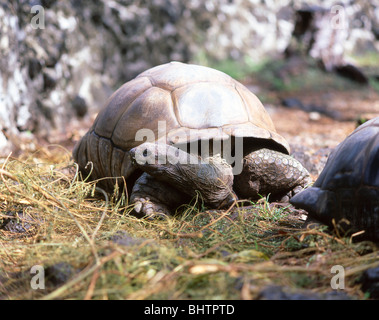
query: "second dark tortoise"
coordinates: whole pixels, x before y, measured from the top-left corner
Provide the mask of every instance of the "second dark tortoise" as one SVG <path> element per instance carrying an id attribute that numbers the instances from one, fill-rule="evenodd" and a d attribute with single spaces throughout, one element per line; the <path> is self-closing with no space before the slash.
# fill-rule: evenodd
<path id="1" fill-rule="evenodd" d="M 308 212 L 310 217 L 333 227 L 340 225 L 347 233 L 365 232 L 359 237 L 379 241 L 379 117 L 378 117 L 364 123 L 356 129 L 332 151 L 323 170 L 313 186 L 299 193 L 289 201 L 296 207 L 303 208 Z"/>

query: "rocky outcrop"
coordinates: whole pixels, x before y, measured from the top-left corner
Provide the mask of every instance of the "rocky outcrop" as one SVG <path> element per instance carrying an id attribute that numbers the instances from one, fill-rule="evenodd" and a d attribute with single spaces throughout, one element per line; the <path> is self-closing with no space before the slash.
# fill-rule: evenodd
<path id="1" fill-rule="evenodd" d="M 300 1 L 283 0 L 262 1 L 226 0 L 219 1 L 141 0 L 97 0 L 67 1 L 45 0 L 12 0 L 0 3 L 0 155 L 7 155 L 11 149 L 33 148 L 33 142 L 36 135 L 50 141 L 59 133 L 65 132 L 70 124 L 98 111 L 112 92 L 123 83 L 147 68 L 173 60 L 187 62 L 194 61 L 232 59 L 244 59 L 248 56 L 251 61 L 258 61 L 269 54 L 281 53 L 288 47 L 294 26 L 294 15 Z M 377 45 L 378 27 L 370 15 L 379 15 L 378 9 L 364 1 L 346 1 L 348 18 L 353 20 L 346 39 L 349 50 L 354 50 L 354 44 L 348 43 L 349 39 L 361 45 L 365 38 L 364 46 Z M 356 36 L 358 28 L 364 36 Z M 356 21 L 362 21 L 361 25 L 357 25 Z"/>

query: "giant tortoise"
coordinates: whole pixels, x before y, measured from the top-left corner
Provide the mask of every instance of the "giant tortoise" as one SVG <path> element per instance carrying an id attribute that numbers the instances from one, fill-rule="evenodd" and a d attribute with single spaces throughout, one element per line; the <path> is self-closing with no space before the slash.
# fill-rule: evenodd
<path id="1" fill-rule="evenodd" d="M 310 180 L 308 171 L 296 160 L 289 155 L 289 146 L 285 139 L 277 133 L 269 115 L 257 97 L 243 85 L 224 73 L 207 67 L 177 62 L 172 62 L 149 69 L 123 85 L 111 96 L 89 130 L 75 146 L 73 156 L 83 174 L 93 179 L 99 179 L 98 186 L 112 192 L 116 183 L 120 186 L 126 184 L 135 213 L 142 215 L 168 214 L 198 194 L 209 207 L 222 207 L 237 197 L 253 199 L 270 194 L 271 198 L 283 199 L 301 190 Z"/>
<path id="2" fill-rule="evenodd" d="M 333 227 L 340 227 L 345 231 L 349 233 L 364 231 L 360 237 L 379 241 L 379 116 L 363 124 L 356 129 L 332 151 L 323 170 L 313 186 L 295 195 L 290 201 L 295 207 L 302 208 L 309 212 L 310 217 L 325 223 Z"/>

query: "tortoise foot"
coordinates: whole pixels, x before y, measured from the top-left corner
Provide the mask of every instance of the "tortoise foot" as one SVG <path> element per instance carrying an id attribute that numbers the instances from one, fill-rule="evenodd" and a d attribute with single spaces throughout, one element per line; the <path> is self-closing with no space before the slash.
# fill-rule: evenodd
<path id="1" fill-rule="evenodd" d="M 189 200 L 186 195 L 183 194 L 166 183 L 158 180 L 146 173 L 143 173 L 136 181 L 131 194 L 130 200 L 134 205 L 133 214 L 138 217 L 165 218 L 172 215 L 177 207 L 181 204 Z"/>

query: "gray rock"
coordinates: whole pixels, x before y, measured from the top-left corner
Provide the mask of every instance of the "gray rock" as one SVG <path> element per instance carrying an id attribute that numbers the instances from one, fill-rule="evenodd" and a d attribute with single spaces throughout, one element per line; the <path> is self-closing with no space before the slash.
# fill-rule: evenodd
<path id="1" fill-rule="evenodd" d="M 118 231 L 108 239 L 110 240 L 116 244 L 124 246 L 132 246 L 137 245 L 142 243 L 145 239 L 132 237 L 126 232 L 121 230 L 122 231 Z"/>
<path id="2" fill-rule="evenodd" d="M 351 300 L 353 299 L 344 292 L 338 291 L 332 291 L 324 293 L 316 293 L 312 291 L 308 290 L 293 289 L 280 286 L 271 285 L 266 287 L 259 292 L 258 299 L 261 300 Z"/>
<path id="3" fill-rule="evenodd" d="M 54 132 L 63 133 L 74 118 L 81 118 L 85 112 L 72 108 L 67 108 L 78 95 L 85 100 L 89 114 L 96 114 L 104 104 L 108 96 L 124 82 L 133 78 L 141 72 L 153 66 L 175 60 L 186 62 L 205 57 L 205 60 L 244 59 L 248 57 L 253 61 L 283 52 L 289 45 L 294 24 L 295 5 L 301 2 L 288 0 L 264 2 L 250 1 L 182 1 L 178 0 L 126 1 L 110 1 L 102 0 L 92 1 L 18 0 L 10 6 L 6 3 L 0 4 L 0 104 L 0 155 L 5 156 L 17 146 L 24 130 L 47 138 L 56 136 Z M 353 24 L 348 28 L 361 30 L 365 35 L 366 42 L 376 41 L 373 32 L 379 27 L 374 18 L 378 13 L 372 5 L 362 6 L 351 5 L 346 1 L 348 18 L 363 23 Z M 34 16 L 31 11 L 33 5 L 41 5 L 44 10 L 44 29 L 34 29 L 31 23 Z M 354 48 L 361 37 L 353 36 L 349 29 L 345 38 L 348 46 Z M 365 14 L 373 22 L 369 29 L 363 20 Z M 51 110 L 46 117 L 46 109 Z M 48 108 L 40 108 L 41 104 Z"/>
<path id="4" fill-rule="evenodd" d="M 6 214 L 10 217 L 9 218 L 5 218 L 3 222 L 0 226 L 1 229 L 15 233 L 26 233 L 31 230 L 36 221 L 28 215 L 21 212 L 17 213 L 13 213 L 8 213 Z"/>
<path id="5" fill-rule="evenodd" d="M 371 268 L 365 271 L 362 276 L 359 282 L 362 284 L 361 290 L 370 294 L 370 298 L 373 299 L 379 299 L 379 267 L 375 267 L 377 268 Z"/>
<path id="6" fill-rule="evenodd" d="M 48 283 L 54 286 L 57 286 L 62 285 L 68 281 L 76 274 L 80 271 L 80 270 L 73 267 L 70 263 L 64 262 L 60 262 L 53 265 L 47 267 L 45 271 L 45 275 Z"/>

